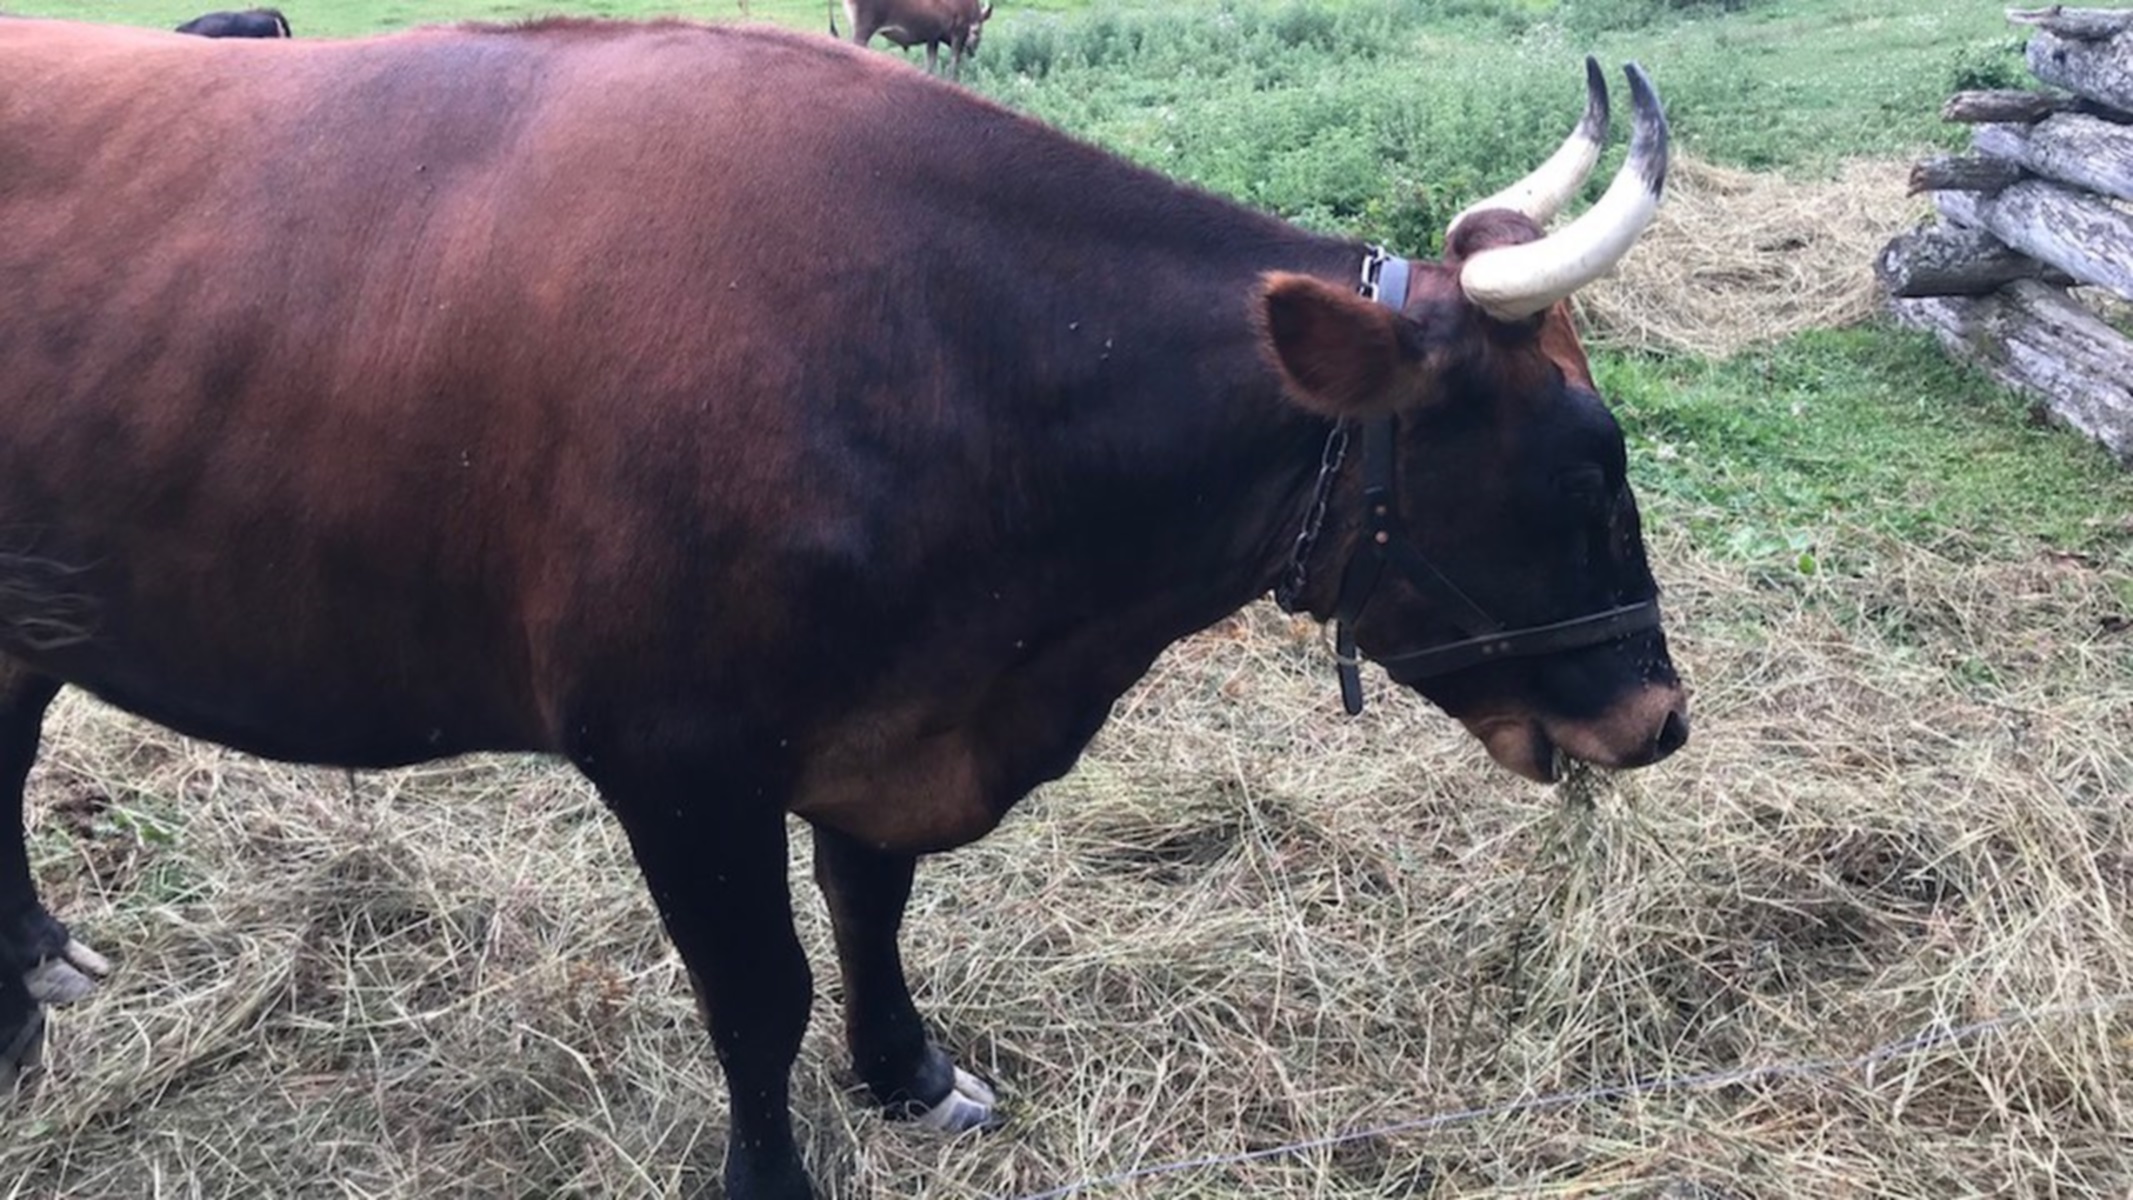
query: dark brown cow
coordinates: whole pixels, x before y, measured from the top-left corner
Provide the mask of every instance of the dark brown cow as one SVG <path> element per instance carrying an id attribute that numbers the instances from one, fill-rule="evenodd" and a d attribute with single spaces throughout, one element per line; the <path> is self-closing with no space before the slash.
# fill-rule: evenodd
<path id="1" fill-rule="evenodd" d="M 787 1078 L 809 1010 L 810 973 L 789 919 L 786 815 L 807 820 L 834 923 L 855 1068 L 890 1111 L 956 1129 L 988 1119 L 992 1094 L 928 1041 L 903 980 L 896 937 L 917 856 L 977 839 L 1036 784 L 1066 773 L 1113 705 L 1166 646 L 1273 589 L 1466 724 L 1506 768 L 1546 781 L 1561 754 L 1620 768 L 1657 761 L 1687 738 L 1684 701 L 1659 628 L 1620 432 L 1596 393 L 1561 299 L 1618 260 L 1655 209 L 1666 163 L 1664 118 L 1640 73 L 1631 157 L 1595 210 L 1544 239 L 1538 228 L 1590 167 L 1606 124 L 1597 68 L 1587 122 L 1543 172 L 1459 221 L 1443 262 L 1412 262 L 1289 225 L 1145 171 L 977 97 L 825 39 L 678 24 L 429 29 L 369 40 L 233 45 L 102 26 L 0 21 L 0 791 L 16 823 L 46 704 L 66 682 L 183 732 L 280 759 L 376 768 L 486 749 L 567 756 L 615 812 L 700 995 L 731 1093 L 728 1193 L 741 1199 L 808 1195 L 787 1112 Z M 44 1004 L 82 995 L 107 968 L 40 905 L 19 838 L 0 840 L 0 1046 L 11 1067 L 34 1058 Z"/>
<path id="2" fill-rule="evenodd" d="M 174 32 L 212 38 L 287 38 L 293 35 L 286 17 L 277 9 L 261 8 L 235 12 L 210 12 L 177 26 Z"/>
<path id="3" fill-rule="evenodd" d="M 975 0 L 842 0 L 852 30 L 852 43 L 864 47 L 877 33 L 904 50 L 924 44 L 929 72 L 938 73 L 938 48 L 946 44 L 951 52 L 951 73 L 959 78 L 961 61 L 977 52 L 984 23 L 992 17 L 993 5 Z M 830 23 L 831 36 L 838 36 L 833 11 Z"/>

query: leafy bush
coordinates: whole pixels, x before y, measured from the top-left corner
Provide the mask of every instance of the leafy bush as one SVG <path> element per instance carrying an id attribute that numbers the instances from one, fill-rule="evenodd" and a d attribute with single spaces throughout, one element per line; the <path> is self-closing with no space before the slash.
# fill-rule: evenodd
<path id="1" fill-rule="evenodd" d="M 1558 7 L 1558 18 L 1568 27 L 1587 33 L 1642 29 L 1679 17 L 1738 13 L 1749 9 L 1756 0 L 1563 0 Z"/>
<path id="2" fill-rule="evenodd" d="M 2023 55 L 2025 40 L 2019 37 L 1961 46 L 1953 53 L 1949 71 L 1949 90 L 1984 90 L 2022 88 L 2033 84 Z"/>
<path id="3" fill-rule="evenodd" d="M 986 41 L 1000 48 L 990 52 L 994 57 L 984 60 L 987 64 L 1005 59 L 1006 71 L 1015 76 L 1042 78 L 1048 74 L 1059 56 L 1062 37 L 1059 21 L 1049 18 L 1040 21 L 1018 25 L 1010 36 L 996 35 Z M 972 71 L 977 72 L 984 70 L 974 61 Z"/>

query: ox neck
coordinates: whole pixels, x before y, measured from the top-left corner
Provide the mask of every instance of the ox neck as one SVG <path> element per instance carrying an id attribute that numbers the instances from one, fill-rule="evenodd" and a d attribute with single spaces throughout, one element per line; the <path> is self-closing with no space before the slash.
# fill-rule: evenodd
<path id="1" fill-rule="evenodd" d="M 1332 494 L 1347 457 L 1355 426 L 1348 422 L 1334 422 L 1327 431 L 1310 500 L 1304 512 L 1286 570 L 1273 590 L 1274 600 L 1284 611 L 1296 613 L 1311 579 L 1311 559 L 1323 532 Z M 1356 278 L 1358 296 L 1398 311 L 1404 308 L 1412 275 L 1412 262 L 1387 252 L 1379 245 L 1368 246 Z M 1396 418 L 1388 417 L 1369 423 L 1369 449 L 1385 480 L 1383 486 L 1389 488 L 1391 445 Z"/>

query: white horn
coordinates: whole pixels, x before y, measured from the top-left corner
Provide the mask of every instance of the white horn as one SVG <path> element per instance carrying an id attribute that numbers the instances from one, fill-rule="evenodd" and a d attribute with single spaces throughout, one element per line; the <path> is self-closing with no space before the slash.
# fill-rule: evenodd
<path id="1" fill-rule="evenodd" d="M 1635 128 L 1628 156 L 1606 193 L 1593 207 L 1563 229 L 1532 242 L 1484 250 L 1467 259 L 1461 270 L 1461 286 L 1468 299 L 1499 320 L 1516 320 L 1540 312 L 1611 270 L 1622 259 L 1656 214 L 1662 196 L 1668 162 L 1668 128 L 1660 100 L 1642 69 L 1633 63 L 1624 68 L 1631 87 Z"/>
<path id="2" fill-rule="evenodd" d="M 1609 101 L 1604 73 L 1594 57 L 1586 57 L 1588 95 L 1585 113 L 1570 135 L 1540 167 L 1521 180 L 1461 210 L 1447 226 L 1447 241 L 1465 217 L 1484 208 L 1507 208 L 1522 213 L 1544 227 L 1577 192 L 1600 158 L 1609 132 Z"/>

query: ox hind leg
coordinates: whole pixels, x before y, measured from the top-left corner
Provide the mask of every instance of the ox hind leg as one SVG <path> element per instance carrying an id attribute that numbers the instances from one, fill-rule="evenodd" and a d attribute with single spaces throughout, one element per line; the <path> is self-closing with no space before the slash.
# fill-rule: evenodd
<path id="1" fill-rule="evenodd" d="M 991 1124 L 996 1101 L 992 1088 L 955 1065 L 948 1055 L 928 1038 L 908 989 L 897 940 L 916 865 L 915 856 L 883 852 L 826 826 L 814 827 L 814 871 L 830 913 L 843 978 L 846 1036 L 856 1072 L 888 1115 L 952 1133 Z"/>
<path id="2" fill-rule="evenodd" d="M 781 806 L 752 799 L 729 805 L 671 784 L 624 784 L 602 777 L 595 781 L 630 838 L 635 857 L 667 931 L 688 968 L 728 1086 L 729 1128 L 723 1179 L 727 1200 L 809 1200 L 813 1195 L 797 1149 L 789 1109 L 789 1078 L 809 1016 L 813 980 L 793 926 L 787 870 L 785 815 Z M 727 796 L 758 797 L 764 792 L 743 786 L 722 789 Z"/>
<path id="3" fill-rule="evenodd" d="M 5 1095 L 40 1058 L 46 1004 L 65 1004 L 87 997 L 110 967 L 101 957 L 71 938 L 65 927 L 45 910 L 37 895 L 28 862 L 23 821 L 24 784 L 38 751 L 43 715 L 62 684 L 0 656 L 0 815 L 12 825 L 13 838 L 0 834 L 0 1095 Z"/>

